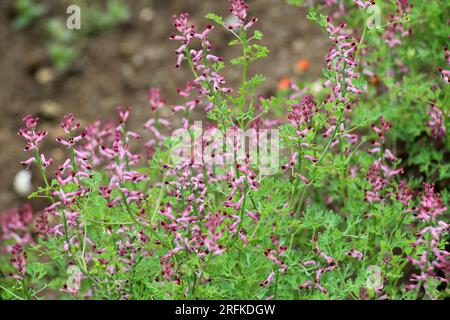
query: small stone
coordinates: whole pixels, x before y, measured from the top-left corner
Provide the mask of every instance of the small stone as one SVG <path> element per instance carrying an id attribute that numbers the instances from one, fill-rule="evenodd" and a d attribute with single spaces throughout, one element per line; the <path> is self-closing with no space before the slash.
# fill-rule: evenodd
<path id="1" fill-rule="evenodd" d="M 293 52 L 294 51 L 296 53 L 302 53 L 306 49 L 306 45 L 305 41 L 299 40 L 297 40 L 292 43 Z"/>
<path id="2" fill-rule="evenodd" d="M 46 84 L 50 82 L 55 78 L 55 74 L 53 70 L 50 68 L 42 68 L 38 70 L 35 75 L 35 78 L 38 83 L 42 85 Z"/>
<path id="3" fill-rule="evenodd" d="M 131 60 L 133 65 L 136 67 L 140 67 L 144 65 L 145 61 L 145 56 L 139 53 L 140 54 L 137 54 L 133 55 Z"/>
<path id="4" fill-rule="evenodd" d="M 125 41 L 121 43 L 120 42 L 119 49 L 120 54 L 126 57 L 130 56 L 136 52 L 136 44 L 132 41 Z"/>
<path id="5" fill-rule="evenodd" d="M 318 80 L 318 81 L 313 82 L 311 85 L 311 91 L 316 94 L 318 94 L 322 89 L 323 91 L 323 86 L 322 82 Z"/>
<path id="6" fill-rule="evenodd" d="M 140 11 L 139 16 L 142 21 L 148 22 L 152 20 L 154 20 L 153 19 L 155 15 L 154 10 L 149 7 L 145 7 L 147 8 L 144 8 Z"/>
<path id="7" fill-rule="evenodd" d="M 62 107 L 61 105 L 53 101 L 49 100 L 44 100 L 40 105 L 39 109 L 41 114 L 45 117 L 50 118 L 50 119 L 57 118 L 61 115 Z"/>
<path id="8" fill-rule="evenodd" d="M 32 176 L 30 172 L 26 170 L 20 170 L 16 175 L 13 182 L 14 189 L 19 195 L 24 196 L 29 194 L 32 190 L 32 185 L 31 180 Z"/>

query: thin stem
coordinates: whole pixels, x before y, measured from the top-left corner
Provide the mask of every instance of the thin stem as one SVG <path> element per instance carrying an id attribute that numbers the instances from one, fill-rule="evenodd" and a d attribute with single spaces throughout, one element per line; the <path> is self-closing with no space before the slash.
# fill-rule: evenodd
<path id="1" fill-rule="evenodd" d="M 40 170 L 41 175 L 47 189 L 48 189 L 50 188 L 48 180 L 47 180 L 45 168 L 43 166 L 42 160 L 41 160 L 38 149 L 36 149 L 35 152 L 35 158 L 37 162 L 38 166 Z M 48 194 L 48 190 L 47 191 Z"/>

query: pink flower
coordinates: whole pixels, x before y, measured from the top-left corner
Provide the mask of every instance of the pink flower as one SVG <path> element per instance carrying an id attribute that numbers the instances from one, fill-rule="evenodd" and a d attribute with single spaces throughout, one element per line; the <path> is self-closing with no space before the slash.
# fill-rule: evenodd
<path id="1" fill-rule="evenodd" d="M 318 111 L 314 95 L 305 95 L 302 99 L 301 104 L 296 104 L 291 107 L 292 111 L 288 115 L 291 124 L 295 127 L 297 136 L 304 138 L 308 132 L 312 131 L 312 118 Z"/>
<path id="2" fill-rule="evenodd" d="M 69 149 L 76 145 L 79 142 L 85 137 L 86 133 L 84 131 L 77 135 L 75 133 L 80 127 L 80 123 L 75 121 L 75 118 L 72 112 L 69 114 L 64 116 L 64 120 L 60 125 L 63 129 L 67 136 L 67 138 L 65 139 L 61 137 L 57 137 L 56 141 L 64 146 Z"/>
<path id="3" fill-rule="evenodd" d="M 438 70 L 441 74 L 441 76 L 446 83 L 449 84 L 450 82 L 450 70 L 442 69 L 444 68 L 439 67 Z M 450 66 L 450 50 L 447 48 L 445 48 L 445 58 L 449 66 Z"/>
<path id="4" fill-rule="evenodd" d="M 283 245 L 280 244 L 280 237 L 275 235 L 276 234 L 272 234 L 271 237 L 272 242 L 274 247 L 276 248 L 272 249 L 267 249 L 264 251 L 264 255 L 270 260 L 275 263 L 281 273 L 285 273 L 287 269 L 287 266 L 282 259 L 282 257 L 285 253 L 287 249 L 287 246 Z"/>
<path id="5" fill-rule="evenodd" d="M 25 276 L 26 272 L 26 267 L 27 253 L 25 252 L 22 244 L 17 244 L 13 247 L 12 251 L 12 255 L 11 262 L 14 267 L 15 268 L 17 273 L 14 274 L 12 273 L 9 275 L 18 280 L 23 280 Z"/>
<path id="6" fill-rule="evenodd" d="M 0 214 L 0 243 L 4 241 L 11 240 L 21 244 L 30 243 L 34 243 L 34 241 L 31 232 L 31 224 L 33 220 L 33 212 L 31 207 L 29 204 L 25 204 L 20 208 L 14 208 Z M 6 250 L 9 251 L 13 248 L 9 245 L 5 245 Z"/>
<path id="7" fill-rule="evenodd" d="M 432 104 L 430 107 L 428 114 L 429 115 L 431 119 L 427 122 L 427 124 L 431 129 L 431 135 L 438 140 L 439 143 L 441 143 L 443 139 L 446 135 L 445 116 L 444 115 L 440 108 L 439 109 L 436 105 Z"/>
<path id="8" fill-rule="evenodd" d="M 260 286 L 262 287 L 266 287 L 267 285 L 271 283 L 274 278 L 275 274 L 276 273 L 272 271 L 269 275 L 264 281 L 260 282 Z"/>
<path id="9" fill-rule="evenodd" d="M 352 249 L 346 253 L 347 256 L 352 257 L 358 260 L 362 260 L 364 255 L 363 254 L 363 253 L 354 249 Z"/>
<path id="10" fill-rule="evenodd" d="M 392 14 L 390 15 L 391 19 L 391 23 L 388 24 L 385 30 L 383 37 L 388 46 L 392 49 L 398 46 L 403 44 L 402 38 L 412 35 L 412 29 L 405 30 L 403 24 L 399 22 L 411 11 L 413 5 L 408 3 L 408 0 L 396 0 L 397 11 L 397 15 Z"/>
<path id="11" fill-rule="evenodd" d="M 430 221 L 435 219 L 435 217 L 447 211 L 447 209 L 444 205 L 439 192 L 437 195 L 434 191 L 434 185 L 429 185 L 431 184 L 424 183 L 424 192 L 419 194 L 421 201 L 418 207 L 414 210 L 408 210 L 408 212 L 414 212 L 416 217 L 425 221 Z"/>
<path id="12" fill-rule="evenodd" d="M 27 166 L 27 167 L 33 163 L 37 163 L 42 159 L 43 161 L 42 166 L 45 168 L 50 165 L 54 161 L 51 159 L 45 160 L 44 154 L 39 156 L 38 148 L 43 139 L 47 136 L 47 131 L 43 130 L 39 131 L 36 131 L 36 128 L 39 122 L 39 117 L 34 118 L 30 115 L 28 115 L 22 119 L 25 125 L 25 128 L 20 129 L 18 133 L 21 136 L 25 139 L 27 143 L 23 151 L 34 151 L 35 153 L 40 159 L 36 159 L 36 157 L 30 157 L 28 160 L 21 162 L 21 164 Z"/>
<path id="13" fill-rule="evenodd" d="M 224 78 L 216 73 L 211 65 L 222 61 L 223 59 L 211 53 L 212 46 L 207 37 L 214 26 L 208 25 L 205 30 L 200 33 L 196 32 L 195 25 L 188 23 L 189 15 L 185 13 L 178 16 L 173 16 L 173 23 L 175 27 L 180 34 L 176 35 L 174 34 L 170 36 L 170 40 L 181 41 L 180 45 L 176 51 L 177 57 L 176 67 L 179 68 L 184 60 L 190 60 L 195 77 L 195 79 L 191 81 L 186 85 L 184 90 L 180 89 L 177 90 L 180 95 L 184 97 L 190 96 L 193 89 L 197 89 L 198 93 L 198 97 L 189 101 L 185 105 L 177 106 L 173 106 L 171 110 L 180 111 L 191 110 L 198 105 L 204 96 L 217 94 L 228 93 L 233 89 L 222 86 L 226 83 Z M 191 43 L 192 38 L 199 38 L 201 49 L 196 50 Z M 157 103 L 158 93 L 153 91 L 154 99 L 153 103 Z"/>
<path id="14" fill-rule="evenodd" d="M 316 270 L 314 281 L 308 280 L 298 286 L 300 290 L 313 288 L 321 292 L 325 293 L 327 292 L 326 288 L 322 287 L 321 282 L 321 278 L 324 273 L 331 271 L 337 268 L 337 263 L 335 259 L 323 252 L 322 249 L 319 247 L 318 238 L 316 234 L 313 241 L 314 245 L 314 250 L 313 248 L 314 253 L 324 260 L 325 260 L 326 264 L 325 266 L 322 266 L 321 263 L 314 260 L 310 260 L 303 263 L 304 267 L 314 267 Z"/>
<path id="15" fill-rule="evenodd" d="M 166 101 L 165 100 L 161 98 L 160 91 L 160 89 L 156 88 L 150 88 L 149 91 L 148 96 L 148 100 L 152 111 L 154 112 L 158 110 L 163 107 L 166 103 Z"/>
<path id="16" fill-rule="evenodd" d="M 242 0 L 231 0 L 229 1 L 231 6 L 229 10 L 237 19 L 237 22 L 228 26 L 231 29 L 235 29 L 244 28 L 244 30 L 246 30 L 253 26 L 257 21 L 257 19 L 253 17 L 252 17 L 248 23 L 247 22 L 247 15 L 248 5 Z"/>
<path id="17" fill-rule="evenodd" d="M 355 55 L 358 48 L 356 41 L 352 39 L 349 33 L 344 32 L 345 24 L 339 24 L 338 26 L 334 26 L 331 20 L 331 18 L 327 17 L 327 25 L 326 30 L 334 46 L 330 48 L 326 59 L 327 61 L 327 69 L 332 72 L 335 72 L 337 77 L 335 81 L 329 79 L 324 85 L 331 88 L 333 100 L 345 102 L 345 96 L 347 92 L 351 92 L 355 94 L 360 94 L 362 91 L 353 85 L 353 80 L 359 78 L 359 74 L 357 70 L 358 65 L 355 59 Z"/>

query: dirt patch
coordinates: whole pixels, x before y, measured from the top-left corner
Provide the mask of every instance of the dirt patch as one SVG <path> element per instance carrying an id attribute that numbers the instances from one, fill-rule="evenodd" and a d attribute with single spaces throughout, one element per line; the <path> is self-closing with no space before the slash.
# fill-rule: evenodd
<path id="1" fill-rule="evenodd" d="M 174 68 L 176 57 L 173 51 L 177 45 L 167 38 L 172 31 L 171 16 L 175 13 L 190 12 L 193 20 L 203 26 L 207 23 L 203 17 L 210 11 L 227 16 L 227 0 L 179 0 L 173 1 L 153 0 L 134 0 L 128 4 L 133 15 L 129 22 L 90 38 L 77 61 L 69 71 L 61 74 L 54 73 L 46 53 L 47 34 L 41 26 L 47 16 L 64 16 L 67 4 L 60 1 L 46 1 L 52 9 L 31 27 L 22 31 L 15 31 L 12 26 L 13 13 L 12 1 L 2 1 L 0 5 L 0 148 L 0 212 L 23 201 L 13 190 L 12 182 L 15 175 L 22 167 L 17 163 L 27 157 L 22 151 L 24 143 L 16 133 L 21 126 L 21 119 L 26 113 L 39 114 L 43 117 L 42 123 L 50 132 L 50 140 L 59 134 L 58 123 L 63 114 L 72 110 L 85 124 L 99 117 L 108 119 L 114 117 L 114 108 L 119 105 L 132 105 L 134 110 L 132 126 L 139 128 L 149 115 L 146 100 L 148 88 L 154 86 L 160 87 L 165 98 L 174 103 L 179 100 L 175 90 L 187 81 L 190 75 L 187 70 L 178 71 Z M 317 26 L 307 20 L 305 10 L 287 5 L 284 0 L 254 0 L 249 2 L 251 8 L 250 14 L 261 19 L 257 26 L 265 35 L 264 43 L 271 51 L 270 58 L 255 64 L 250 71 L 264 74 L 268 78 L 261 94 L 272 94 L 280 78 L 287 75 L 294 76 L 294 67 L 297 60 L 303 58 L 310 59 L 309 71 L 293 77 L 299 79 L 312 79 L 320 74 L 327 46 L 325 37 Z M 236 55 L 233 48 L 226 47 L 231 35 L 217 27 L 212 38 L 216 54 L 228 57 Z M 239 69 L 231 68 L 224 74 L 232 85 L 240 78 Z M 46 150 L 57 162 L 65 155 L 49 144 Z"/>

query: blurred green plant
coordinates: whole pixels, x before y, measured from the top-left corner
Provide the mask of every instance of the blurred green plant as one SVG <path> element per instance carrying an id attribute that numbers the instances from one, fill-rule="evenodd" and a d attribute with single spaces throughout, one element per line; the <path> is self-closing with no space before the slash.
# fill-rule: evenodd
<path id="1" fill-rule="evenodd" d="M 22 29 L 32 24 L 34 20 L 43 15 L 48 10 L 44 5 L 35 3 L 33 0 L 14 0 L 14 9 L 17 15 L 13 23 L 14 24 L 14 28 L 18 29 Z"/>
<path id="2" fill-rule="evenodd" d="M 63 71 L 69 68 L 74 62 L 78 58 L 80 51 L 76 48 L 77 44 L 76 33 L 72 31 L 67 29 L 62 19 L 58 18 L 52 18 L 47 21 L 46 28 L 51 38 L 51 39 L 47 47 L 48 54 L 52 62 L 56 69 Z"/>
<path id="3" fill-rule="evenodd" d="M 105 2 L 105 6 L 95 5 L 83 5 L 84 2 L 77 3 L 82 7 L 82 20 L 81 31 L 67 29 L 64 18 L 59 16 L 47 17 L 43 23 L 50 39 L 47 45 L 47 53 L 54 67 L 61 72 L 69 69 L 78 58 L 90 37 L 97 33 L 106 31 L 118 25 L 127 21 L 131 18 L 131 12 L 124 0 L 110 0 Z M 14 22 L 15 29 L 22 29 L 31 24 L 38 17 L 42 16 L 47 12 L 47 8 L 41 4 L 37 4 L 32 0 L 16 0 L 14 4 L 15 9 L 18 15 Z"/>
<path id="4" fill-rule="evenodd" d="M 131 13 L 128 7 L 123 0 L 111 0 L 106 4 L 106 8 L 94 7 L 87 10 L 86 22 L 87 26 L 81 29 L 85 34 L 89 35 L 98 32 L 104 31 L 109 29 L 121 23 L 127 22 L 131 17 Z"/>

